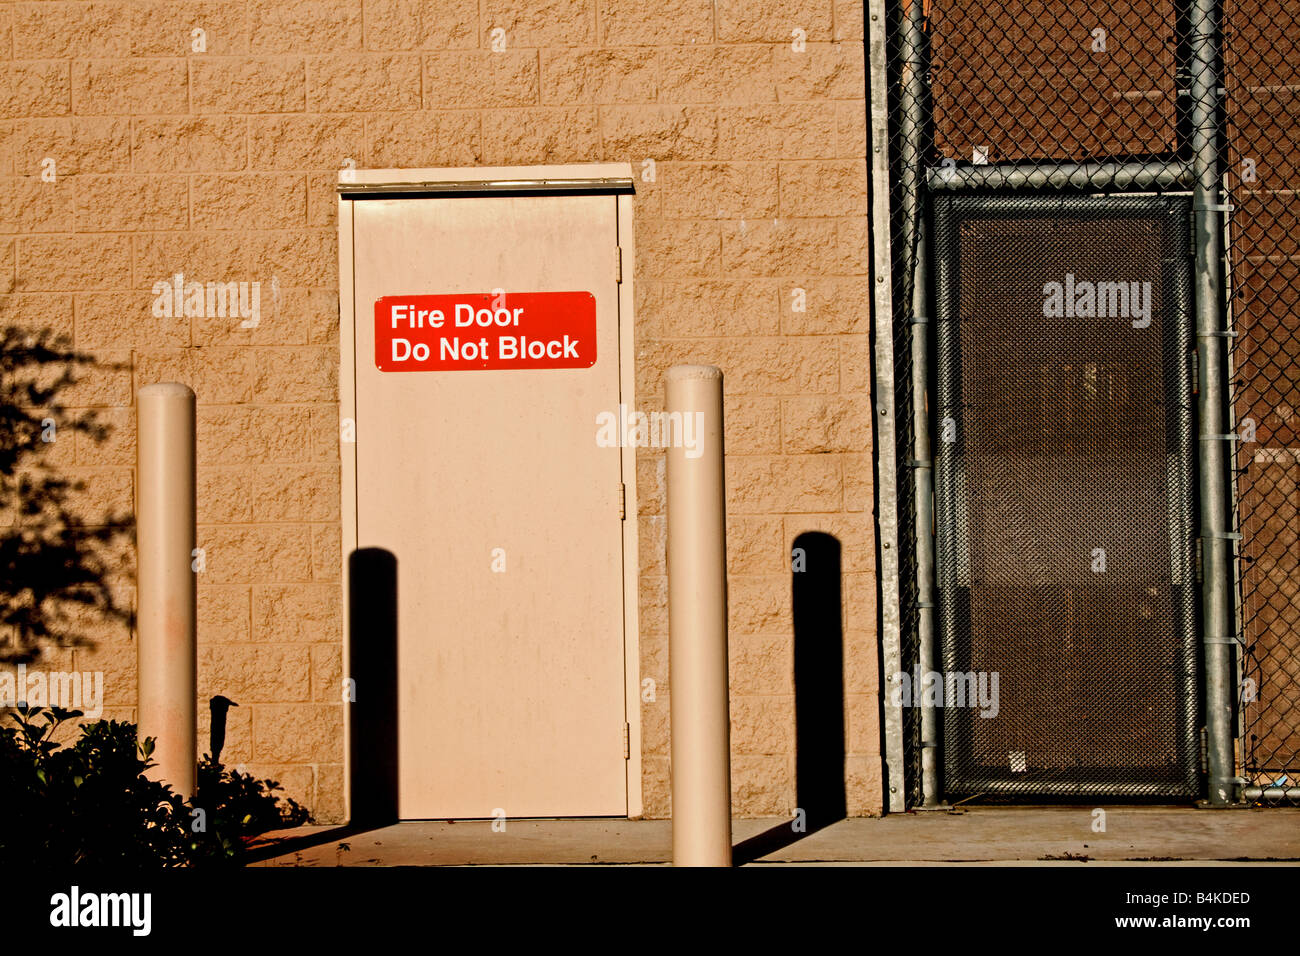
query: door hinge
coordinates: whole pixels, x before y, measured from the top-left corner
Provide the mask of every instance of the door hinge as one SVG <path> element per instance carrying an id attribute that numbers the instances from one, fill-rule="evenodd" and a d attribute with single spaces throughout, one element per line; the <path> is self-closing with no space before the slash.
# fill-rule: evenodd
<path id="1" fill-rule="evenodd" d="M 626 487 L 625 483 L 620 483 L 619 490 L 619 514 L 620 520 L 626 520 Z"/>
<path id="2" fill-rule="evenodd" d="M 630 759 L 630 726 L 626 721 L 623 725 L 622 735 L 623 747 L 623 753 L 624 759 Z"/>
<path id="3" fill-rule="evenodd" d="M 1195 540 L 1195 562 L 1197 583 L 1203 583 L 1203 539 L 1198 536 Z"/>
<path id="4" fill-rule="evenodd" d="M 1208 772 L 1208 742 L 1207 729 L 1203 726 L 1200 730 L 1200 762 L 1202 772 Z"/>
<path id="5" fill-rule="evenodd" d="M 615 246 L 615 279 L 616 283 L 621 283 L 623 279 L 622 254 L 621 246 Z"/>
<path id="6" fill-rule="evenodd" d="M 1199 368 L 1200 363 L 1199 358 L 1199 345 L 1198 348 L 1192 350 L 1190 354 L 1191 358 L 1191 389 L 1193 394 L 1199 394 L 1200 389 Z"/>

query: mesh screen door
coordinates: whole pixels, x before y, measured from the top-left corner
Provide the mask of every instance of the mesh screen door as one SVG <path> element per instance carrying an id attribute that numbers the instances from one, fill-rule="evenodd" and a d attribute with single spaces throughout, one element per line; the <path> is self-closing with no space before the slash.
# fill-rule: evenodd
<path id="1" fill-rule="evenodd" d="M 1199 786 L 1196 603 L 1190 209 L 1186 197 L 1006 197 L 934 196 L 936 574 L 941 654 L 949 696 L 997 674 L 996 708 L 946 699 L 942 712 L 943 791 L 950 796 L 977 793 L 1044 798 L 1110 794 L 1138 797 L 1194 796 Z"/>

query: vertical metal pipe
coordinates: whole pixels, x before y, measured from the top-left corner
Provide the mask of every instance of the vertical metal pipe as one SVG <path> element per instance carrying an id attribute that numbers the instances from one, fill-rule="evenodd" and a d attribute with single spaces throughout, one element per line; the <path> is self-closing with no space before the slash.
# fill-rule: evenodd
<path id="1" fill-rule="evenodd" d="M 167 783 L 181 796 L 192 796 L 196 785 L 196 584 L 191 562 L 196 544 L 195 393 L 183 384 L 169 383 L 145 386 L 138 393 L 137 479 L 138 637 L 138 729 L 141 742 L 148 736 L 155 739 L 151 777 Z"/>
<path id="2" fill-rule="evenodd" d="M 891 236 L 889 143 L 890 121 L 888 87 L 887 44 L 892 32 L 886 29 L 888 7 L 884 0 L 866 0 L 869 58 L 867 92 L 869 99 L 873 303 L 872 344 L 875 377 L 874 422 L 879 543 L 877 575 L 880 583 L 881 683 L 887 794 L 886 810 L 899 813 L 907 809 L 906 762 L 903 709 L 893 690 L 900 684 L 902 668 L 899 545 L 901 534 L 911 534 L 911 527 L 899 527 L 898 492 L 893 293 L 890 280 L 894 249 Z"/>
<path id="3" fill-rule="evenodd" d="M 682 365 L 671 368 L 666 375 L 667 412 L 681 419 L 677 434 L 696 434 L 699 443 L 692 449 L 674 441 L 667 451 L 668 586 L 669 590 L 672 831 L 674 865 L 692 866 L 731 866 L 731 831 L 725 515 L 721 370 L 712 366 Z"/>
<path id="4" fill-rule="evenodd" d="M 1203 560 L 1202 591 L 1208 781 L 1208 795 L 1211 805 L 1226 805 L 1236 801 L 1232 734 L 1233 696 L 1232 618 L 1229 605 L 1232 572 L 1227 507 L 1226 475 L 1228 444 L 1224 435 L 1224 375 L 1222 313 L 1222 241 L 1218 187 L 1218 138 L 1220 77 L 1218 70 L 1218 10 L 1215 0 L 1192 0 L 1190 15 L 1190 70 L 1191 128 L 1194 175 L 1193 199 L 1194 211 L 1196 317 L 1200 378 L 1198 396 L 1200 517 Z"/>
<path id="5" fill-rule="evenodd" d="M 924 12 L 921 0 L 909 0 L 901 33 L 903 98 L 900 121 L 901 248 L 910 282 L 909 304 L 912 326 L 913 477 L 915 498 L 915 538 L 917 566 L 918 673 L 914 676 L 918 682 L 935 669 L 933 492 L 928 397 L 928 244 L 924 200 L 925 185 L 924 148 L 928 94 Z M 938 715 L 932 705 L 921 703 L 921 767 L 923 803 L 933 806 L 939 802 L 938 763 Z"/>

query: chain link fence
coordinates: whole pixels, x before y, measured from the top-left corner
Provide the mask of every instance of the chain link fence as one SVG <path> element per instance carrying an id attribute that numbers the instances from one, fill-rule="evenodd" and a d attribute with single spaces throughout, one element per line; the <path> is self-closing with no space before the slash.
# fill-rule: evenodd
<path id="1" fill-rule="evenodd" d="M 1224 6 L 1225 185 L 1231 210 L 1228 220 L 1229 307 L 1235 332 L 1232 375 L 1233 410 L 1239 435 L 1235 465 L 1238 529 L 1240 533 L 1239 624 L 1243 653 L 1239 706 L 1241 717 L 1240 757 L 1249 795 L 1261 802 L 1300 801 L 1300 518 L 1300 203 L 1300 7 L 1294 0 L 1265 0 L 1261 3 L 1230 0 Z"/>
<path id="2" fill-rule="evenodd" d="M 1186 275 L 1196 277 L 1198 296 L 1201 278 L 1217 270 L 1222 299 L 1207 312 L 1186 308 L 1188 328 L 1215 336 L 1203 355 L 1223 354 L 1226 392 L 1204 394 L 1206 377 L 1218 370 L 1187 365 L 1188 378 L 1203 385 L 1197 396 L 1167 388 L 1164 400 L 1221 426 L 1206 459 L 1206 435 L 1191 435 L 1190 468 L 1225 472 L 1232 510 L 1203 542 L 1197 512 L 1189 508 L 1192 540 L 1211 574 L 1219 559 L 1235 570 L 1236 594 L 1228 609 L 1194 607 L 1207 621 L 1203 659 L 1185 662 L 1201 680 L 1235 644 L 1237 670 L 1224 693 L 1235 697 L 1237 753 L 1219 756 L 1220 780 L 1243 774 L 1247 798 L 1270 804 L 1300 797 L 1300 303 L 1300 1 L 1182 0 L 895 0 L 886 4 L 886 34 L 899 543 L 901 668 L 911 674 L 939 667 L 943 603 L 936 594 L 929 502 L 935 467 L 942 485 L 942 454 L 932 454 L 938 409 L 935 392 L 934 208 L 943 195 L 1023 197 L 1138 196 L 1196 207 L 1186 224 L 1212 222 L 1214 237 L 1198 243 Z M 943 719 L 909 706 L 902 710 L 907 804 L 931 803 L 943 789 L 940 765 Z M 1215 778 L 1214 744 L 1199 759 Z"/>

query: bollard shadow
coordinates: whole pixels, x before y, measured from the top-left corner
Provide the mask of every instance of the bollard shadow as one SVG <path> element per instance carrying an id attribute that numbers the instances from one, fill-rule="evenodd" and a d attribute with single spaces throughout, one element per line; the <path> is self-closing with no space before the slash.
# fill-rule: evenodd
<path id="1" fill-rule="evenodd" d="M 260 862 L 390 826 L 398 822 L 397 675 L 397 560 L 394 554 L 382 548 L 361 548 L 349 554 L 349 622 L 350 644 L 348 666 L 351 726 L 349 743 L 351 808 L 349 823 L 306 834 L 277 836 L 253 848 L 248 855 L 248 863 Z"/>
<path id="2" fill-rule="evenodd" d="M 781 824 L 738 844 L 733 850 L 733 865 L 743 865 L 781 849 L 846 817 L 847 807 L 845 780 L 845 710 L 843 672 L 843 620 L 841 543 L 834 536 L 821 532 L 805 532 L 794 539 L 792 554 L 792 599 L 793 603 L 796 776 L 797 807 L 803 811 L 804 830 L 795 830 L 794 822 Z"/>
<path id="3" fill-rule="evenodd" d="M 351 826 L 369 828 L 390 825 L 398 820 L 398 702 L 397 665 L 398 585 L 396 556 L 383 548 L 361 548 L 349 555 L 349 580 L 350 650 L 348 666 L 351 718 L 350 747 Z"/>

